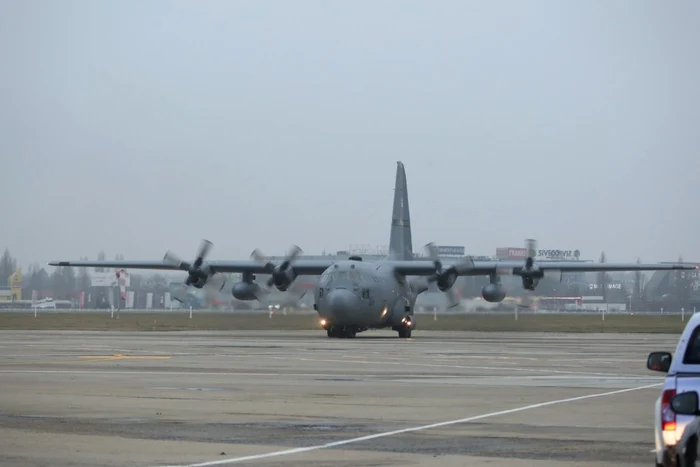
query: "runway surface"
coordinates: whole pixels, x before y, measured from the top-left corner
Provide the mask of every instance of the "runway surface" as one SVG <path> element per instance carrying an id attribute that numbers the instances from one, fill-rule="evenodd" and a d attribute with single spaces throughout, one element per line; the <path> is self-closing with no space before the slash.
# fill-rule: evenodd
<path id="1" fill-rule="evenodd" d="M 328 339 L 323 332 L 286 331 L 139 333 L 0 331 L 0 464 L 4 466 L 161 466 L 165 465 L 338 466 L 554 466 L 653 465 L 653 404 L 659 394 L 662 377 L 645 369 L 646 356 L 652 350 L 674 350 L 677 335 L 543 334 L 430 332 L 417 330 L 411 340 L 398 339 L 393 332 L 366 332 L 353 339 Z"/>

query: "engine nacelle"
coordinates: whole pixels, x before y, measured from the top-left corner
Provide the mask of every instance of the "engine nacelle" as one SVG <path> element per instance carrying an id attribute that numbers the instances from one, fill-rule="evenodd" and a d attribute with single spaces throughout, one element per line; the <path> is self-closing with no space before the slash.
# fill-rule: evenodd
<path id="1" fill-rule="evenodd" d="M 257 300 L 255 294 L 259 285 L 252 283 L 242 282 L 238 282 L 233 286 L 232 291 L 232 296 L 238 300 L 246 301 Z"/>
<path id="2" fill-rule="evenodd" d="M 534 278 L 530 277 L 522 277 L 522 285 L 525 290 L 534 291 L 539 283 L 539 279 Z"/>
<path id="3" fill-rule="evenodd" d="M 197 276 L 190 276 L 190 285 L 198 289 L 200 289 L 206 284 L 207 280 L 205 277 Z"/>
<path id="4" fill-rule="evenodd" d="M 498 284 L 488 284 L 481 289 L 482 297 L 488 302 L 493 303 L 497 303 L 503 301 L 506 296 L 506 290 L 502 285 Z"/>
<path id="5" fill-rule="evenodd" d="M 451 288 L 455 283 L 457 278 L 457 274 L 453 271 L 448 271 L 438 276 L 436 283 L 439 290 L 445 292 Z"/>
<path id="6" fill-rule="evenodd" d="M 273 282 L 275 286 L 278 290 L 283 292 L 287 290 L 293 281 L 296 279 L 297 275 L 290 266 L 287 270 L 277 273 L 273 274 Z"/>

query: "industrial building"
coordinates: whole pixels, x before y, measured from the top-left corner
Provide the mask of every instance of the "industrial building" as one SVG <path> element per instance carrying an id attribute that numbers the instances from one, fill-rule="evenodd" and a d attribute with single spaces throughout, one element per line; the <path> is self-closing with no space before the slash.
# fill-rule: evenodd
<path id="1" fill-rule="evenodd" d="M 22 301 L 22 272 L 20 267 L 9 277 L 7 286 L 0 286 L 0 302 L 4 302 L 9 303 Z"/>

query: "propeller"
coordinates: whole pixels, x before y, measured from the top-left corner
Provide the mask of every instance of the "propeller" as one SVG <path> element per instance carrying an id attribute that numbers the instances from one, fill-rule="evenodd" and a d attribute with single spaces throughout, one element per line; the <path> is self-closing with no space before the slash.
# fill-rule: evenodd
<path id="1" fill-rule="evenodd" d="M 522 269 L 519 274 L 521 277 L 533 279 L 540 279 L 544 278 L 546 279 L 560 281 L 562 276 L 561 270 L 553 269 L 548 269 L 543 271 L 536 265 L 534 260 L 537 250 L 537 242 L 533 239 L 527 239 L 525 243 L 527 251 L 527 256 L 524 267 Z"/>
<path id="2" fill-rule="evenodd" d="M 281 291 L 285 291 L 289 286 L 296 276 L 295 276 L 292 265 L 302 251 L 300 247 L 293 245 L 285 258 L 278 266 L 273 263 L 257 248 L 251 253 L 251 258 L 263 264 L 264 272 L 270 276 L 267 282 L 267 287 L 276 286 Z"/>
<path id="3" fill-rule="evenodd" d="M 532 304 L 532 298 L 531 296 L 535 289 L 538 280 L 543 279 L 547 279 L 561 281 L 562 275 L 561 270 L 549 269 L 542 271 L 535 263 L 534 259 L 537 253 L 537 241 L 534 239 L 526 239 L 525 244 L 527 251 L 527 256 L 524 266 L 518 274 L 523 278 L 523 287 L 525 291 L 525 295 L 517 302 L 518 307 L 527 308 Z"/>
<path id="4" fill-rule="evenodd" d="M 436 282 L 439 289 L 447 294 L 448 302 L 448 308 L 452 308 L 460 304 L 459 298 L 452 287 L 456 280 L 460 271 L 475 267 L 471 256 L 468 256 L 464 262 L 449 267 L 445 269 L 442 264 L 439 258 L 437 246 L 432 242 L 425 245 L 426 254 L 433 262 L 435 266 L 435 273 L 427 278 L 428 283 Z"/>
<path id="5" fill-rule="evenodd" d="M 167 251 L 164 257 L 164 261 L 181 270 L 188 271 L 189 274 L 188 281 L 193 282 L 195 278 L 201 277 L 202 271 L 201 267 L 206 257 L 210 251 L 213 245 L 210 241 L 203 239 L 200 245 L 195 261 L 192 263 L 182 260 L 178 255 L 171 251 Z"/>
<path id="6" fill-rule="evenodd" d="M 210 303 L 223 288 L 227 279 L 224 274 L 212 272 L 214 271 L 204 262 L 214 244 L 204 238 L 201 243 L 194 261 L 190 263 L 181 259 L 178 255 L 171 251 L 166 252 L 164 259 L 165 262 L 170 264 L 177 269 L 185 271 L 189 274 L 183 284 L 178 287 L 171 293 L 171 297 L 185 304 L 185 302 L 191 286 L 200 289 L 204 288 L 205 297 Z"/>
<path id="7" fill-rule="evenodd" d="M 202 289 L 203 295 L 203 299 L 209 309 L 218 298 L 224 287 L 227 281 L 227 275 L 222 273 L 214 273 Z"/>

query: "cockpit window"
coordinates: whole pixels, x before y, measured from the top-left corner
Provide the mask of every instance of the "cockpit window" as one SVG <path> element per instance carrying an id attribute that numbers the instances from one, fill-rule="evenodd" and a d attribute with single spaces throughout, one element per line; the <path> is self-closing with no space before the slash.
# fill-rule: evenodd
<path id="1" fill-rule="evenodd" d="M 346 280 L 347 278 L 347 271 L 338 271 L 334 274 L 334 278 L 338 280 Z"/>
<path id="2" fill-rule="evenodd" d="M 344 281 L 348 280 L 354 282 L 369 284 L 373 282 L 378 282 L 378 279 L 374 275 L 353 269 L 348 271 L 340 271 L 336 270 L 324 272 L 319 279 L 319 284 L 329 284 L 335 281 Z"/>
<path id="3" fill-rule="evenodd" d="M 319 283 L 322 284 L 328 284 L 331 282 L 332 278 L 332 273 L 329 271 L 325 271 L 321 276 L 319 280 Z"/>

